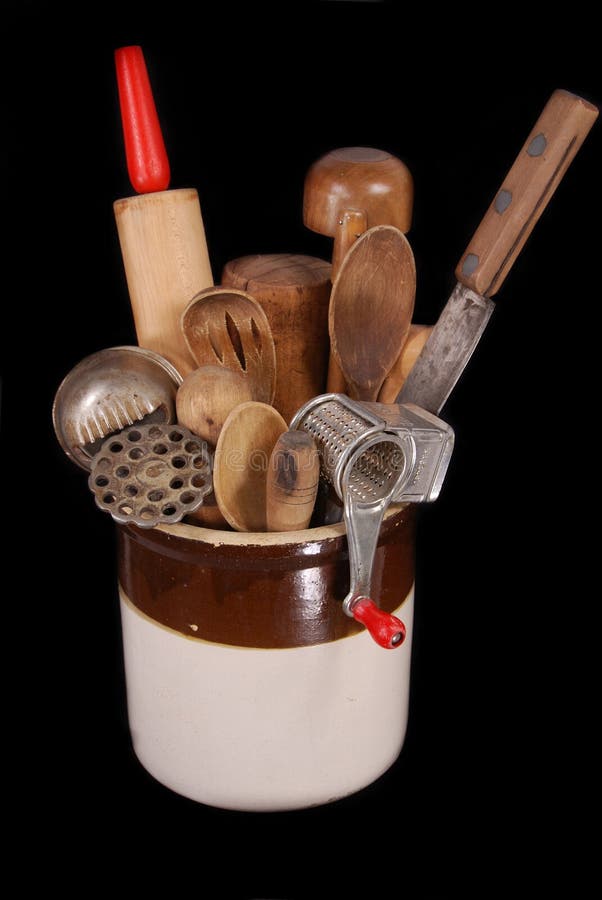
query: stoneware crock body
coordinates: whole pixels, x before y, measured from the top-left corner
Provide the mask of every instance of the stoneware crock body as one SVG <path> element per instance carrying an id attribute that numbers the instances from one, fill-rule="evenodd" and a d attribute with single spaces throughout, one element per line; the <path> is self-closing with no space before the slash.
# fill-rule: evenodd
<path id="1" fill-rule="evenodd" d="M 184 524 L 143 528 L 117 525 L 120 595 L 129 721 L 134 750 L 144 769 L 168 788 L 195 801 L 226 809 L 265 811 L 296 809 L 330 802 L 366 787 L 390 767 L 399 755 L 407 728 L 414 579 L 414 508 L 392 507 L 384 520 L 374 565 L 373 594 L 383 608 L 400 616 L 406 628 L 405 642 L 396 650 L 381 649 L 361 626 L 342 612 L 342 602 L 350 585 L 345 526 L 338 524 L 291 533 L 257 534 L 217 531 Z"/>

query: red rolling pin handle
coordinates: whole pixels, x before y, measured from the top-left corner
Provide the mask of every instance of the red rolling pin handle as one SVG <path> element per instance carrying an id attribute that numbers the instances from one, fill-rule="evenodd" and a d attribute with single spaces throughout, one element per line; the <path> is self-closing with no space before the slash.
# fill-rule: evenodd
<path id="1" fill-rule="evenodd" d="M 115 50 L 115 63 L 128 173 L 134 190 L 141 194 L 163 191 L 168 188 L 170 180 L 170 168 L 143 53 L 140 46 L 127 46 Z"/>

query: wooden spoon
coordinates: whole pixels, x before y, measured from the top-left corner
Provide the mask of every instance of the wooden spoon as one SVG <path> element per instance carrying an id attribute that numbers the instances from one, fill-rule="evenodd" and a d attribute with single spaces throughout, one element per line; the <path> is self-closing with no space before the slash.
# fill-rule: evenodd
<path id="1" fill-rule="evenodd" d="M 415 297 L 416 275 L 413 252 L 403 233 L 396 226 L 380 225 L 369 229 L 360 236 L 348 252 L 333 285 L 329 310 L 329 329 L 332 351 L 347 383 L 349 396 L 357 400 L 376 401 L 383 382 L 398 358 L 411 324 Z"/>
<path id="2" fill-rule="evenodd" d="M 252 399 L 272 405 L 275 393 L 276 367 L 274 340 L 266 315 L 257 301 L 245 291 L 217 286 L 206 289 L 196 294 L 188 304 L 181 317 L 181 327 L 188 347 L 198 367 L 209 365 L 220 366 L 243 374 L 248 381 Z"/>
<path id="3" fill-rule="evenodd" d="M 268 467 L 272 452 L 279 436 L 288 430 L 287 424 L 281 415 L 270 405 L 255 401 L 248 401 L 237 406 L 228 415 L 220 432 L 214 456 L 213 486 L 219 510 L 231 527 L 238 531 L 267 531 L 266 492 Z"/>

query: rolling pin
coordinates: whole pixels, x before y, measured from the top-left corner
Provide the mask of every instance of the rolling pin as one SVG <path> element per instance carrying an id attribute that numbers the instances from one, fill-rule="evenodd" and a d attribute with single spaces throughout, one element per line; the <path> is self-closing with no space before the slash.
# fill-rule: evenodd
<path id="1" fill-rule="evenodd" d="M 213 285 L 213 281 L 198 193 L 194 188 L 169 189 L 170 169 L 142 50 L 140 46 L 127 46 L 115 50 L 115 62 L 128 173 L 136 195 L 115 201 L 113 206 L 138 344 L 162 355 L 184 376 L 196 367 L 180 330 L 180 316 L 190 299 L 199 291 Z"/>
<path id="2" fill-rule="evenodd" d="M 238 258 L 226 263 L 222 274 L 221 285 L 247 291 L 262 307 L 268 320 L 274 340 L 276 356 L 276 381 L 273 405 L 288 424 L 297 410 L 312 398 L 322 393 L 326 382 L 329 349 L 328 328 L 328 308 L 331 285 L 331 264 L 315 257 L 295 254 L 257 254 Z"/>

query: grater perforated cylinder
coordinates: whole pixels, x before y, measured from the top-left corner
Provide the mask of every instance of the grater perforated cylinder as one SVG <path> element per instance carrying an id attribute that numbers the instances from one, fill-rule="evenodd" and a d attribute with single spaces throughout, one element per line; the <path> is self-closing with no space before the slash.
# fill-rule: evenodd
<path id="1" fill-rule="evenodd" d="M 300 411 L 291 422 L 291 428 L 301 428 L 309 433 L 315 441 L 320 457 L 322 477 L 333 484 L 338 494 L 342 499 L 342 478 L 350 459 L 354 457 L 354 464 L 349 473 L 349 489 L 366 502 L 380 499 L 389 493 L 392 479 L 399 480 L 400 468 L 405 469 L 405 459 L 400 441 L 394 437 L 383 439 L 382 423 L 356 409 L 355 404 L 343 395 L 324 395 L 313 400 Z"/>

